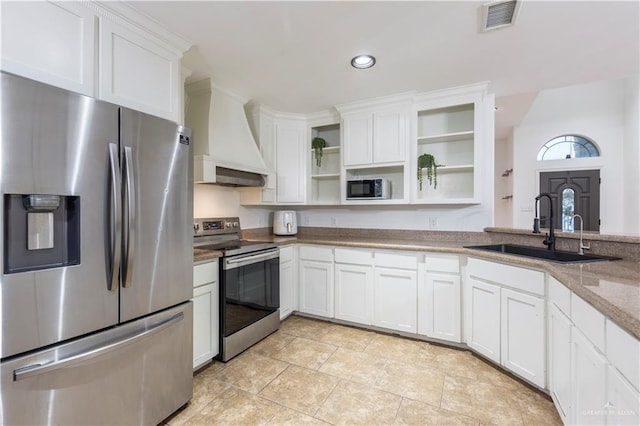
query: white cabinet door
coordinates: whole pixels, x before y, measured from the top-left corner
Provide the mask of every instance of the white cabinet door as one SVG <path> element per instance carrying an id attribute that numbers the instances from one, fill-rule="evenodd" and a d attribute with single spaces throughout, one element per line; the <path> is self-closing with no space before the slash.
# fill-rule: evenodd
<path id="1" fill-rule="evenodd" d="M 371 325 L 373 313 L 373 268 L 369 266 L 348 265 L 342 264 L 335 264 L 335 318 L 367 325 Z"/>
<path id="2" fill-rule="evenodd" d="M 395 109 L 386 111 L 375 112 L 373 118 L 374 125 L 373 130 L 373 163 L 399 162 L 405 160 L 405 151 L 407 143 L 407 112 L 403 110 Z"/>
<path id="3" fill-rule="evenodd" d="M 180 71 L 180 55 L 167 49 L 135 32 L 114 22 L 100 18 L 100 99 L 137 110 L 178 122 L 181 118 L 181 107 L 180 94 L 182 90 Z"/>
<path id="4" fill-rule="evenodd" d="M 469 347 L 481 354 L 500 364 L 500 325 L 501 321 L 500 306 L 501 299 L 500 294 L 500 287 L 470 278 L 469 282 L 467 304 L 465 309 L 466 313 L 465 318 L 466 340 Z"/>
<path id="5" fill-rule="evenodd" d="M 607 377 L 607 402 L 606 406 L 607 420 L 608 425 L 640 425 L 640 394 L 631 385 L 613 366 L 609 365 Z"/>
<path id="6" fill-rule="evenodd" d="M 374 275 L 374 325 L 381 327 L 412 333 L 417 333 L 417 274 L 415 270 L 398 270 L 387 268 L 376 268 Z"/>
<path id="7" fill-rule="evenodd" d="M 540 387 L 545 389 L 545 318 L 544 299 L 502 288 L 501 293 L 501 360 L 503 365 L 510 370 Z"/>
<path id="8" fill-rule="evenodd" d="M 606 386 L 607 361 L 578 329 L 574 328 L 572 332 L 572 362 L 571 369 L 572 391 L 573 423 L 581 425 L 600 425 L 605 424 Z"/>
<path id="9" fill-rule="evenodd" d="M 194 288 L 193 307 L 193 366 L 194 370 L 208 362 L 213 358 L 218 355 L 219 349 L 219 308 L 218 304 L 219 296 L 219 287 L 217 283 L 214 283 Z"/>
<path id="10" fill-rule="evenodd" d="M 91 11 L 80 4 L 72 2 L 17 2 L 2 2 L 1 25 L 1 50 L 2 55 L 1 68 L 5 71 L 89 96 L 94 96 L 95 52 L 95 17 Z"/>
<path id="11" fill-rule="evenodd" d="M 295 310 L 294 303 L 294 288 L 296 284 L 295 276 L 296 277 L 295 265 L 294 261 L 280 262 L 280 318 L 281 320 L 287 317 Z"/>
<path id="12" fill-rule="evenodd" d="M 305 129 L 304 122 L 292 120 L 286 120 L 278 119 L 276 122 L 276 172 L 277 176 L 276 195 L 276 201 L 279 203 L 305 203 L 306 187 L 305 156 L 307 145 L 305 142 Z"/>
<path id="13" fill-rule="evenodd" d="M 549 303 L 548 330 L 549 334 L 548 338 L 549 346 L 549 380 L 548 387 L 553 400 L 559 414 L 564 423 L 568 424 L 572 423 L 571 414 L 572 416 L 571 403 L 572 396 L 571 389 L 571 341 L 572 323 L 553 303 Z"/>
<path id="14" fill-rule="evenodd" d="M 365 113 L 357 113 L 345 115 L 342 122 L 343 134 L 344 155 L 343 159 L 344 165 L 347 166 L 371 164 L 373 161 L 373 155 L 372 150 L 373 138 L 372 113 L 367 112 Z"/>
<path id="15" fill-rule="evenodd" d="M 418 288 L 418 333 L 434 338 L 460 343 L 461 339 L 461 316 L 460 289 L 461 281 L 459 275 L 453 275 L 428 271 L 421 265 Z"/>
<path id="16" fill-rule="evenodd" d="M 333 263 L 329 263 L 307 260 L 300 260 L 300 312 L 316 315 L 323 317 L 332 318 L 334 311 L 334 272 Z"/>

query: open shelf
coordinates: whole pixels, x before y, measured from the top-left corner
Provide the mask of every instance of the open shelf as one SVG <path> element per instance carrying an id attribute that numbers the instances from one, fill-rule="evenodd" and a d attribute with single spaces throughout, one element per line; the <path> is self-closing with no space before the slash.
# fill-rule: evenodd
<path id="1" fill-rule="evenodd" d="M 474 168 L 474 164 L 468 164 L 464 165 L 446 166 L 441 166 L 437 167 L 437 171 L 438 175 L 442 173 L 451 173 L 468 172 L 472 172 Z M 427 169 L 422 169 L 425 170 Z"/>
<path id="2" fill-rule="evenodd" d="M 314 179 L 323 180 L 338 179 L 340 178 L 340 174 L 338 173 L 336 174 L 323 174 L 311 175 L 311 178 Z"/>
<path id="3" fill-rule="evenodd" d="M 418 144 L 426 144 L 457 141 L 473 138 L 474 134 L 473 130 L 469 131 L 465 131 L 452 133 L 441 134 L 430 136 L 420 136 L 417 138 Z"/>

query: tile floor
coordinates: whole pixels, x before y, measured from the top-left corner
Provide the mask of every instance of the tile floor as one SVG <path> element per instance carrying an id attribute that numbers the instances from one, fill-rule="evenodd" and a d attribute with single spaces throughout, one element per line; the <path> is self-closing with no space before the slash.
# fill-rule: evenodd
<path id="1" fill-rule="evenodd" d="M 549 399 L 468 352 L 413 340 L 296 316 L 292 316 L 282 322 L 280 330 L 227 363 L 214 362 L 194 376 L 194 395 L 188 406 L 166 421 L 170 425 L 186 425 L 331 424 L 335 425 L 450 424 L 561 425 L 561 421 Z"/>

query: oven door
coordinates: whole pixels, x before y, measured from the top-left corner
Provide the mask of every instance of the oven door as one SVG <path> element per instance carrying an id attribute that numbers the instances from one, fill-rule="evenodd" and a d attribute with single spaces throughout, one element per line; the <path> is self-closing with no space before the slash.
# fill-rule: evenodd
<path id="1" fill-rule="evenodd" d="M 279 306 L 279 252 L 277 248 L 271 250 L 252 253 L 223 258 L 221 288 L 222 292 L 221 305 L 221 321 L 222 335 L 226 337 L 244 328 L 278 310 Z"/>

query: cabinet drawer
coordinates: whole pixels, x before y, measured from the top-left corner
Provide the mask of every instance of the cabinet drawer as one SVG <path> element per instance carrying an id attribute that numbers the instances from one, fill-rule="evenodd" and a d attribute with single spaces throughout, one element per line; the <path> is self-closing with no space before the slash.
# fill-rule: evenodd
<path id="1" fill-rule="evenodd" d="M 299 258 L 302 260 L 312 260 L 329 262 L 333 262 L 333 249 L 330 247 L 308 246 L 299 246 Z"/>
<path id="2" fill-rule="evenodd" d="M 193 280 L 193 286 L 196 287 L 206 284 L 210 283 L 217 282 L 218 278 L 218 260 L 215 261 L 194 265 Z"/>
<path id="3" fill-rule="evenodd" d="M 571 294 L 571 319 L 579 330 L 603 353 L 605 352 L 605 317 L 593 307 L 575 294 Z"/>
<path id="4" fill-rule="evenodd" d="M 565 286 L 556 279 L 549 275 L 548 282 L 548 296 L 549 301 L 556 305 L 564 314 L 570 317 L 570 309 L 571 291 Z"/>
<path id="5" fill-rule="evenodd" d="M 507 265 L 500 263 L 481 260 L 474 258 L 470 258 L 468 264 L 468 271 L 469 275 L 484 280 L 496 283 L 523 291 L 543 296 L 545 295 L 544 288 L 544 272 Z"/>
<path id="6" fill-rule="evenodd" d="M 459 263 L 459 257 L 456 255 L 451 255 L 427 254 L 425 258 L 425 267 L 427 271 L 443 272 L 448 273 L 460 274 Z"/>
<path id="7" fill-rule="evenodd" d="M 370 266 L 372 265 L 372 250 L 359 250 L 353 249 L 335 248 L 335 263 L 341 263 L 352 264 Z"/>
<path id="8" fill-rule="evenodd" d="M 284 247 L 280 247 L 279 252 L 280 261 L 281 263 L 286 262 L 293 260 L 294 254 L 294 247 L 292 246 L 288 246 Z"/>
<path id="9" fill-rule="evenodd" d="M 623 330 L 607 318 L 606 323 L 606 354 L 608 359 L 611 363 L 637 390 L 640 389 L 640 366 L 639 362 L 640 356 L 640 341 Z"/>
<path id="10" fill-rule="evenodd" d="M 374 257 L 374 265 L 378 267 L 385 267 L 399 269 L 417 270 L 417 257 L 415 253 L 411 252 L 380 252 L 376 251 Z"/>

